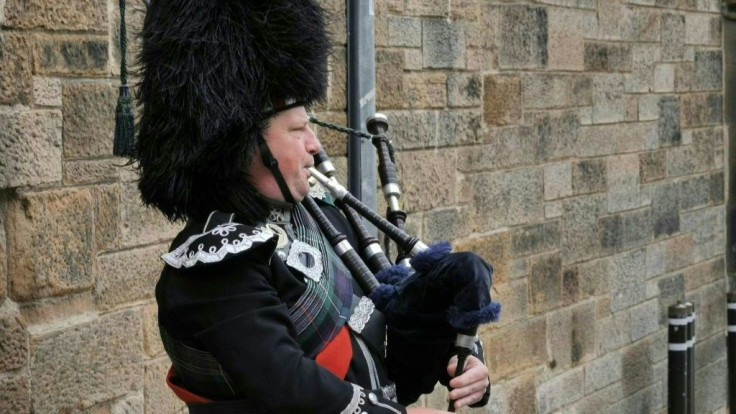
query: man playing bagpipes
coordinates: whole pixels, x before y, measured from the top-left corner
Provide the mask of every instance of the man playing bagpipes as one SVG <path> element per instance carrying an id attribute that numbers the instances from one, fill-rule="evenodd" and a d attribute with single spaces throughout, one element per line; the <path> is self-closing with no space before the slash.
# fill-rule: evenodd
<path id="1" fill-rule="evenodd" d="M 321 145 L 310 128 L 305 106 L 324 97 L 326 82 L 326 60 L 330 47 L 321 10 L 314 0 L 249 1 L 225 0 L 151 0 L 142 32 L 141 80 L 138 98 L 142 106 L 135 156 L 140 172 L 139 188 L 144 202 L 159 209 L 171 220 L 183 219 L 188 222 L 163 258 L 165 266 L 156 288 L 160 333 L 172 365 L 166 382 L 194 413 L 430 413 L 438 410 L 404 407 L 428 389 L 426 384 L 412 383 L 410 372 L 397 373 L 385 357 L 386 318 L 370 301 L 304 205 L 316 206 L 354 243 L 354 234 L 346 220 L 330 202 L 309 198 L 309 170 Z M 476 348 L 465 364 L 464 372 L 455 377 L 456 361 L 443 354 L 441 381 L 450 387 L 455 407 L 487 403 L 489 391 L 488 372 L 482 361 L 482 348 Z M 477 257 L 472 261 L 490 276 L 490 268 Z M 411 344 L 420 356 L 422 345 Z"/>

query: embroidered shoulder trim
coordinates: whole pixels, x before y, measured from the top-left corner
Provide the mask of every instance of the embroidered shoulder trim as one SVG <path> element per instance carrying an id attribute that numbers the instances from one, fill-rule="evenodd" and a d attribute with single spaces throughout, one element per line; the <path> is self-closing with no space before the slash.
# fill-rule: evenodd
<path id="1" fill-rule="evenodd" d="M 362 410 L 361 408 L 365 403 L 365 399 L 366 395 L 364 389 L 359 386 L 355 384 L 351 384 L 353 388 L 353 395 L 348 405 L 342 410 L 340 414 L 360 414 Z"/>
<path id="2" fill-rule="evenodd" d="M 371 299 L 365 296 L 361 297 L 352 314 L 348 322 L 348 324 L 353 331 L 360 334 L 369 320 L 375 309 L 375 306 Z"/>
<path id="3" fill-rule="evenodd" d="M 213 263 L 221 261 L 228 255 L 236 255 L 244 252 L 273 238 L 276 234 L 264 227 L 255 227 L 234 223 L 223 223 L 209 231 L 191 236 L 181 245 L 174 250 L 161 256 L 165 263 L 175 268 L 190 268 L 199 263 Z"/>

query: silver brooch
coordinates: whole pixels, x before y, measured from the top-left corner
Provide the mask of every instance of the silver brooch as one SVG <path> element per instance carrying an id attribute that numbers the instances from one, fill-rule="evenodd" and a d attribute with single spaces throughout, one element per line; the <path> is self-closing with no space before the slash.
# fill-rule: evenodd
<path id="1" fill-rule="evenodd" d="M 317 182 L 316 182 L 310 187 L 309 192 L 309 196 L 312 198 L 316 198 L 321 200 L 325 200 L 326 192 L 323 186 Z"/>
<path id="2" fill-rule="evenodd" d="M 287 265 L 300 272 L 313 281 L 318 283 L 320 280 L 323 272 L 322 257 L 321 252 L 308 244 L 295 239 L 292 241 L 290 250 L 286 262 Z"/>
<path id="3" fill-rule="evenodd" d="M 276 234 L 278 238 L 277 243 L 277 249 L 283 248 L 288 243 L 288 238 L 285 230 L 279 226 L 272 223 L 266 224 L 266 228 Z"/>

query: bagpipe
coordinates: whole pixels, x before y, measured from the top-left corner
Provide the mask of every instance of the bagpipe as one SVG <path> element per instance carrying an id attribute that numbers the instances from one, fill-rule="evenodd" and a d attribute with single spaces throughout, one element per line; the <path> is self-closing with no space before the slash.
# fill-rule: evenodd
<path id="1" fill-rule="evenodd" d="M 318 125 L 370 139 L 377 150 L 379 175 L 384 196 L 387 203 L 387 218 L 382 217 L 351 194 L 335 179 L 335 168 L 323 150 L 315 156 L 315 168 L 310 168 L 311 177 L 330 193 L 336 206 L 340 208 L 356 233 L 359 245 L 357 251 L 333 225 L 312 198 L 306 197 L 302 203 L 317 222 L 337 253 L 378 309 L 385 314 L 387 322 L 387 360 L 394 382 L 413 384 L 412 395 L 403 395 L 399 387 L 399 400 L 415 401 L 420 394 L 431 392 L 438 380 L 444 376 L 448 357 L 455 353 L 458 359 L 455 377 L 463 372 L 466 359 L 474 351 L 478 326 L 499 319 L 500 303 L 492 301 L 490 293 L 493 268 L 477 255 L 466 252 L 452 253 L 450 242 L 442 242 L 429 246 L 405 231 L 404 225 L 407 215 L 400 207 L 400 190 L 391 143 L 386 134 L 388 130 L 388 118 L 381 114 L 376 114 L 366 121 L 369 134 L 317 120 L 314 116 L 310 120 Z M 394 265 L 375 236 L 363 224 L 363 217 L 396 244 L 397 257 Z M 451 400 L 448 410 L 455 411 Z"/>

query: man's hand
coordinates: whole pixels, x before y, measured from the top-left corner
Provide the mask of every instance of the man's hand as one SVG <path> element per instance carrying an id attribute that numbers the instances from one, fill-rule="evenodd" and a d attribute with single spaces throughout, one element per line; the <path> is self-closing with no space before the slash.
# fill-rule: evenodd
<path id="1" fill-rule="evenodd" d="M 454 405 L 455 409 L 475 403 L 481 400 L 489 384 L 489 373 L 487 368 L 479 359 L 474 356 L 470 355 L 466 360 L 463 373 L 459 376 L 451 379 L 449 384 L 452 390 L 449 394 L 449 399 L 454 401 Z M 450 376 L 454 376 L 457 364 L 457 357 L 452 357 L 449 362 L 447 367 L 447 371 Z"/>

